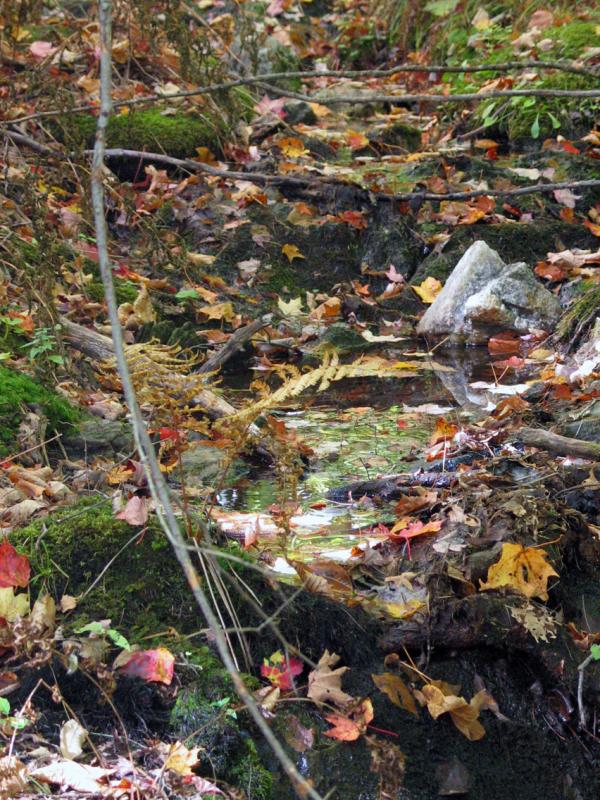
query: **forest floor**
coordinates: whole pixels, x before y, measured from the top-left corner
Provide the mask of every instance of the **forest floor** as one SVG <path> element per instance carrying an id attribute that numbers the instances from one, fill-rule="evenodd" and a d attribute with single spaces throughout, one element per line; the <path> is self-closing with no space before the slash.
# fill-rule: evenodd
<path id="1" fill-rule="evenodd" d="M 0 796 L 279 799 L 294 797 L 426 800 L 446 795 L 592 800 L 600 792 L 600 673 L 600 470 L 600 172 L 600 14 L 593 3 L 549 9 L 540 3 L 387 2 L 114 2 L 110 54 L 112 107 L 102 173 L 91 169 L 100 109 L 102 36 L 96 5 L 82 2 L 4 4 L 0 10 L 0 133 L 0 526 L 6 537 L 0 547 Z M 468 328 L 417 336 L 458 262 L 476 241 L 488 245 L 506 265 L 524 261 L 527 280 Z M 165 512 L 134 436 L 107 303 L 113 284 L 131 381 L 181 529 L 236 669 L 226 669 L 215 630 L 203 618 L 164 531 Z M 103 183 L 109 276 L 90 187 Z M 262 739 L 260 719 L 276 737 L 294 775 Z M 239 676 L 260 716 L 259 725 L 235 693 Z M 533 295 L 557 313 L 535 317 Z M 469 284 L 457 314 L 475 292 Z"/>

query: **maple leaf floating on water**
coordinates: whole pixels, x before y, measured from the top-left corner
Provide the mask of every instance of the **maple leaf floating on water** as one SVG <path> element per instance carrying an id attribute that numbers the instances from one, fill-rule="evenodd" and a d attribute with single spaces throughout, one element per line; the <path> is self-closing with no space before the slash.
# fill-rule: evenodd
<path id="1" fill-rule="evenodd" d="M 543 549 L 531 547 L 526 548 L 519 544 L 505 543 L 502 548 L 502 553 L 499 561 L 489 567 L 486 583 L 480 581 L 480 590 L 488 590 L 506 587 L 511 588 L 529 598 L 538 597 L 544 601 L 548 599 L 547 583 L 549 578 L 553 576 L 558 577 L 558 573 L 554 569 L 546 560 L 547 554 Z"/>
<path id="2" fill-rule="evenodd" d="M 301 674 L 303 670 L 303 664 L 298 658 L 291 657 L 287 660 L 280 651 L 276 651 L 267 660 L 266 658 L 261 666 L 261 675 L 266 678 L 276 687 L 283 691 L 290 691 L 294 686 L 294 678 Z"/>

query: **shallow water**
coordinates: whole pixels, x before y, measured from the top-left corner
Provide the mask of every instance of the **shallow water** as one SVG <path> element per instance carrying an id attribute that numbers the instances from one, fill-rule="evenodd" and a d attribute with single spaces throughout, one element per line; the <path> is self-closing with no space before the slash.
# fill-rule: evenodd
<path id="1" fill-rule="evenodd" d="M 308 561 L 316 557 L 342 561 L 348 560 L 353 547 L 377 542 L 382 538 L 371 533 L 373 523 L 394 520 L 393 507 L 376 507 L 370 502 L 338 503 L 324 499 L 327 491 L 353 481 L 368 480 L 395 473 L 410 473 L 425 465 L 418 455 L 428 441 L 439 417 L 443 416 L 456 424 L 485 415 L 513 387 L 522 388 L 525 374 L 512 371 L 501 376 L 490 364 L 489 354 L 482 348 L 439 353 L 422 361 L 429 366 L 416 377 L 400 379 L 356 379 L 335 384 L 325 393 L 303 398 L 303 406 L 275 413 L 312 451 L 308 467 L 299 480 L 295 496 L 284 497 L 272 471 L 257 472 L 220 492 L 218 496 L 218 524 L 227 535 L 240 539 L 257 532 L 259 543 L 277 548 L 278 530 L 268 512 L 269 505 L 290 501 L 298 503 L 298 509 L 291 521 L 291 539 L 285 542 L 287 557 Z M 279 572 L 295 574 L 284 558 L 277 558 L 274 567 Z M 414 358 L 414 354 L 405 354 L 403 358 Z M 490 388 L 476 388 L 482 383 Z"/>

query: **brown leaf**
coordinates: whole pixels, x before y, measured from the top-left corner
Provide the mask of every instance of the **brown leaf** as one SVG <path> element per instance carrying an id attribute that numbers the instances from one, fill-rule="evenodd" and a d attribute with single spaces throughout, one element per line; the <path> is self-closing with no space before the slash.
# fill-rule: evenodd
<path id="1" fill-rule="evenodd" d="M 413 695 L 406 685 L 399 676 L 392 673 L 384 673 L 380 675 L 372 674 L 371 676 L 373 681 L 379 690 L 388 696 L 392 703 L 416 716 L 418 715 L 416 704 Z"/>
<path id="2" fill-rule="evenodd" d="M 315 670 L 308 674 L 308 697 L 318 703 L 330 703 L 343 708 L 347 706 L 353 701 L 353 697 L 342 691 L 341 686 L 342 676 L 348 671 L 349 667 L 330 668 L 337 664 L 340 658 L 337 654 L 331 654 L 326 650 L 319 661 Z"/>

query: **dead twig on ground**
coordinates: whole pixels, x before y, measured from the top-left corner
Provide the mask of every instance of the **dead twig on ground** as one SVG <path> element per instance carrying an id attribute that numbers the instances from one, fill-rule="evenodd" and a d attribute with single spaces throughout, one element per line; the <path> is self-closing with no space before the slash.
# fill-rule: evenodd
<path id="1" fill-rule="evenodd" d="M 375 197 L 379 199 L 391 201 L 407 201 L 415 199 L 435 202 L 440 201 L 469 200 L 484 196 L 493 197 L 515 197 L 533 194 L 551 192 L 562 189 L 576 189 L 595 188 L 600 186 L 600 179 L 592 179 L 577 181 L 539 183 L 529 186 L 512 189 L 486 189 L 441 193 L 419 192 L 389 193 L 374 191 L 335 178 L 312 175 L 306 177 L 273 175 L 265 173 L 236 171 L 216 168 L 204 163 L 186 159 L 180 159 L 162 154 L 116 148 L 111 148 L 104 151 L 107 158 L 128 158 L 154 162 L 193 173 L 201 172 L 211 176 L 235 181 L 242 180 L 261 185 L 284 186 L 289 187 L 296 186 L 300 188 L 326 186 L 337 186 L 354 187 L 358 193 L 362 192 L 366 202 Z M 30 137 L 5 130 L 5 136 L 17 142 L 29 147 Z M 66 160 L 69 155 L 47 147 L 44 154 Z M 84 151 L 84 155 L 91 155 L 94 151 Z"/>
<path id="2" fill-rule="evenodd" d="M 523 428 L 515 436 L 526 445 L 540 448 L 559 455 L 600 461 L 600 443 L 581 440 L 564 436 L 541 429 Z"/>

